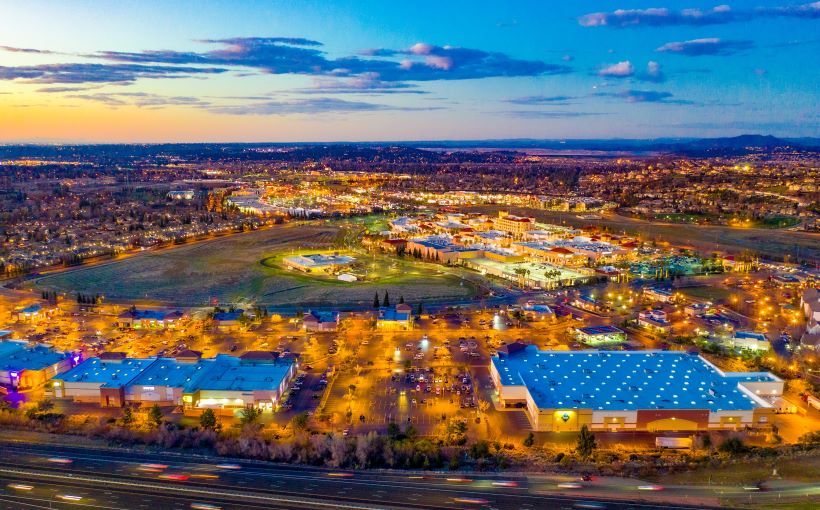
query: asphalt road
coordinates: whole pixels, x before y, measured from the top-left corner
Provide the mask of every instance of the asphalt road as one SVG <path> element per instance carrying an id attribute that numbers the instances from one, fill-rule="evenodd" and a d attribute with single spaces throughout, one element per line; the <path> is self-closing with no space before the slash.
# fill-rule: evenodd
<path id="1" fill-rule="evenodd" d="M 674 505 L 658 500 L 654 502 L 628 501 L 626 487 L 601 487 L 600 491 L 575 495 L 558 493 L 554 481 L 542 480 L 532 483 L 530 477 L 449 474 L 416 476 L 410 473 L 383 471 L 338 471 L 263 463 L 239 462 L 231 466 L 220 465 L 224 460 L 206 457 L 142 453 L 68 446 L 4 443 L 0 444 L 0 508 L 17 509 L 49 508 L 62 509 L 90 508 L 139 510 L 184 509 L 262 509 L 351 509 L 355 510 L 417 508 L 446 509 L 491 508 L 500 510 L 553 508 L 562 509 L 582 508 L 633 509 L 669 508 L 674 509 L 705 508 L 699 503 Z M 184 475 L 185 480 L 168 479 Z"/>

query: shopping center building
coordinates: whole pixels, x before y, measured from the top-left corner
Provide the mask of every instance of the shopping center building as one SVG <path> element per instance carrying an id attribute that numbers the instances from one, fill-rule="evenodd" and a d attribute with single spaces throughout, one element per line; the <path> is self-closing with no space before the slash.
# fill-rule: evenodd
<path id="1" fill-rule="evenodd" d="M 250 351 L 239 357 L 221 354 L 213 358 L 200 358 L 200 352 L 186 351 L 174 358 L 129 358 L 109 353 L 89 359 L 63 374 L 56 376 L 53 380 L 55 397 L 69 399 L 80 402 L 96 402 L 105 407 L 121 407 L 127 405 L 181 405 L 186 409 L 214 408 L 228 411 L 248 407 L 256 407 L 263 410 L 274 410 L 298 369 L 297 359 L 290 357 L 279 357 L 274 353 L 262 351 Z"/>
<path id="2" fill-rule="evenodd" d="M 772 374 L 765 372 L 724 372 L 697 354 L 674 351 L 542 351 L 532 345 L 510 344 L 510 349 L 491 359 L 490 370 L 500 406 L 511 407 L 525 405 L 533 431 L 578 431 L 583 424 L 594 430 L 694 431 L 699 430 L 732 429 L 748 426 L 763 426 L 770 423 L 775 410 L 774 400 L 782 395 L 784 382 Z"/>

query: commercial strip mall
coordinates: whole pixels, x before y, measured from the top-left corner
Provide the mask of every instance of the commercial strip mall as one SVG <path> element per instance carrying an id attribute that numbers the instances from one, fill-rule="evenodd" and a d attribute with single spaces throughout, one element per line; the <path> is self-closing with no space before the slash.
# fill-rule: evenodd
<path id="1" fill-rule="evenodd" d="M 734 429 L 747 426 L 766 426 L 776 411 L 776 403 L 783 391 L 784 381 L 767 372 L 724 372 L 697 354 L 667 351 L 541 351 L 535 346 L 515 343 L 491 359 L 490 372 L 496 387 L 499 404 L 503 407 L 525 406 L 533 431 L 578 431 L 584 424 L 594 430 L 694 431 L 699 430 Z"/>
<path id="2" fill-rule="evenodd" d="M 298 368 L 297 359 L 290 357 L 279 358 L 270 352 L 250 351 L 239 357 L 219 354 L 214 358 L 201 359 L 198 352 L 186 351 L 174 358 L 128 358 L 120 353 L 105 353 L 99 357 L 90 358 L 77 366 L 53 379 L 54 394 L 56 398 L 71 399 L 78 402 L 98 402 L 101 406 L 120 407 L 129 404 L 181 405 L 186 409 L 202 409 L 207 408 L 231 410 L 251 406 L 266 410 L 274 410 Z"/>

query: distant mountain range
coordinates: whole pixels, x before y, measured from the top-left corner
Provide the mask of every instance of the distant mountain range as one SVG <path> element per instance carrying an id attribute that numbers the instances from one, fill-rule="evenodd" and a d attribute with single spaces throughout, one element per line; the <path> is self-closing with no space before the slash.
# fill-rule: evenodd
<path id="1" fill-rule="evenodd" d="M 510 139 L 504 140 L 416 142 L 402 142 L 402 144 L 417 147 L 448 149 L 492 148 L 517 149 L 571 150 L 601 151 L 623 151 L 649 153 L 669 153 L 694 156 L 739 155 L 751 153 L 763 153 L 791 149 L 805 150 L 811 152 L 820 152 L 820 138 L 801 138 L 789 139 L 779 138 L 769 135 L 747 134 L 733 137 L 695 139 L 687 138 L 580 140 L 582 139 L 562 140 Z"/>
<path id="2" fill-rule="evenodd" d="M 540 151 L 582 156 L 586 155 L 611 157 L 623 154 L 646 155 L 677 155 L 694 157 L 736 156 L 793 151 L 820 153 L 820 138 L 778 138 L 770 135 L 747 134 L 733 137 L 696 139 L 690 138 L 628 139 L 501 139 L 479 140 L 404 141 L 285 143 L 181 143 L 159 144 L 0 144 L 0 158 L 38 157 L 59 160 L 82 160 L 90 156 L 105 160 L 138 159 L 157 155 L 217 159 L 231 158 L 248 159 L 290 159 L 324 157 L 356 157 L 365 159 L 386 154 L 419 156 L 432 150 L 444 152 L 471 152 L 480 149 L 491 152 L 502 151 Z M 266 148 L 275 149 L 271 151 L 259 150 Z"/>
<path id="3" fill-rule="evenodd" d="M 687 142 L 681 145 L 672 147 L 672 152 L 690 155 L 739 155 L 751 153 L 764 153 L 776 151 L 794 149 L 815 152 L 820 151 L 820 138 L 783 139 L 768 135 L 756 135 L 750 134 L 724 138 L 700 139 Z"/>

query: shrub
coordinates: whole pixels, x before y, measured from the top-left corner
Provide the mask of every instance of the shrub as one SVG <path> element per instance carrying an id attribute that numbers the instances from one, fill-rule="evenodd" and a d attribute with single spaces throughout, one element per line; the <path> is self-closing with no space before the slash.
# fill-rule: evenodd
<path id="1" fill-rule="evenodd" d="M 733 456 L 745 453 L 747 451 L 747 447 L 740 438 L 736 437 L 730 437 L 725 440 L 719 447 L 719 451 Z"/>

